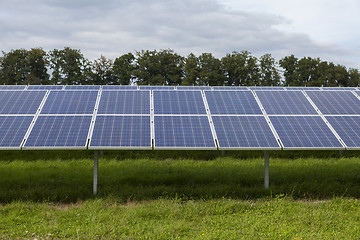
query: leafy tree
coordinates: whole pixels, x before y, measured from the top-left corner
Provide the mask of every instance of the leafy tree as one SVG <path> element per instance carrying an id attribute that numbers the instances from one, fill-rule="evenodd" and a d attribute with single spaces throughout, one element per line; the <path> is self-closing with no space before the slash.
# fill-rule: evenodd
<path id="1" fill-rule="evenodd" d="M 221 65 L 221 61 L 213 56 L 211 53 L 203 53 L 198 57 L 199 65 L 199 85 L 211 85 L 209 86 L 223 85 L 225 80 Z"/>
<path id="2" fill-rule="evenodd" d="M 110 59 L 108 59 L 102 55 L 101 56 L 101 57 L 93 62 L 91 65 L 91 70 L 89 74 L 91 80 L 90 80 L 93 84 L 100 85 L 114 84 L 113 63 Z"/>
<path id="3" fill-rule="evenodd" d="M 87 77 L 90 66 L 89 62 L 83 55 L 80 50 L 72 49 L 68 47 L 63 48 L 65 49 L 59 50 L 55 49 L 49 53 L 50 61 L 50 66 L 52 70 L 52 77 L 51 82 L 58 84 L 71 85 L 84 84 L 88 84 L 92 81 Z"/>
<path id="4" fill-rule="evenodd" d="M 348 86 L 350 86 L 354 87 L 359 86 L 360 82 L 360 73 L 358 69 L 350 68 L 348 72 L 349 74 L 349 82 Z"/>
<path id="5" fill-rule="evenodd" d="M 289 56 L 287 56 L 280 60 L 279 62 L 280 68 L 281 66 L 284 70 L 283 74 L 284 76 L 284 85 L 295 86 L 300 86 L 302 85 L 300 81 L 299 82 L 297 67 L 298 69 L 298 59 L 293 55 Z"/>
<path id="6" fill-rule="evenodd" d="M 222 64 L 222 68 L 225 76 L 227 80 L 225 81 L 227 85 L 232 85 L 236 86 L 241 85 L 248 85 L 246 86 L 255 85 L 260 85 L 259 79 L 260 75 L 257 57 L 251 56 L 250 52 L 246 51 L 238 52 L 234 51 L 232 54 L 228 54 L 221 59 Z"/>
<path id="7" fill-rule="evenodd" d="M 0 82 L 3 84 L 48 84 L 48 80 L 49 76 L 47 73 L 47 68 L 48 62 L 46 58 L 46 53 L 43 49 L 39 48 L 32 48 L 31 50 L 19 49 L 10 51 L 9 53 L 1 52 L 4 54 L 0 59 Z"/>
<path id="8" fill-rule="evenodd" d="M 280 75 L 277 69 L 275 59 L 270 55 L 272 54 L 266 54 L 260 57 L 260 85 L 269 86 L 277 86 L 281 84 L 281 80 Z"/>
<path id="9" fill-rule="evenodd" d="M 142 85 L 146 84 L 155 85 L 174 85 L 181 84 L 182 78 L 183 61 L 183 57 L 177 54 L 172 50 L 162 50 L 158 53 L 156 50 L 152 51 L 143 51 L 136 52 L 137 59 L 136 60 L 136 68 L 134 72 L 135 77 L 138 84 Z"/>
<path id="10" fill-rule="evenodd" d="M 133 82 L 134 78 L 133 74 L 135 69 L 135 56 L 131 53 L 127 53 L 115 59 L 112 71 L 114 76 L 112 84 L 116 84 L 127 85 L 131 84 Z"/>
<path id="11" fill-rule="evenodd" d="M 191 52 L 185 60 L 184 67 L 184 77 L 182 83 L 182 85 L 199 85 L 199 65 L 198 58 L 192 53 Z"/>

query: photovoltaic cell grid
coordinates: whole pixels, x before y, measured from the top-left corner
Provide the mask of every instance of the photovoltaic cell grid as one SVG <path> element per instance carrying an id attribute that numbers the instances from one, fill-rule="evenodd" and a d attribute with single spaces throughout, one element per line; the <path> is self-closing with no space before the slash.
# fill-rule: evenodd
<path id="1" fill-rule="evenodd" d="M 32 121 L 33 117 L 34 116 L 0 116 L 0 148 L 15 148 L 20 149 L 22 142 L 29 127 Z"/>
<path id="2" fill-rule="evenodd" d="M 336 137 L 320 116 L 269 116 L 270 119 L 277 133 L 283 144 L 284 148 L 293 149 L 300 149 L 302 148 L 307 149 L 314 148 L 323 149 L 332 148 L 339 149 L 343 149 L 343 147 Z"/>
<path id="3" fill-rule="evenodd" d="M 93 114 L 98 93 L 98 91 L 67 91 L 51 91 L 42 109 L 41 114 Z"/>
<path id="4" fill-rule="evenodd" d="M 216 147 L 212 134 L 209 122 L 207 116 L 155 116 L 154 122 L 155 134 L 155 149 L 158 148 L 195 148 L 202 149 L 211 148 L 215 149 Z"/>
<path id="5" fill-rule="evenodd" d="M 177 85 L 176 90 L 211 90 L 211 87 L 209 86 L 178 86 Z"/>
<path id="6" fill-rule="evenodd" d="M 151 144 L 150 116 L 97 116 L 89 148 L 103 147 L 108 148 L 146 148 L 151 149 L 152 145 Z"/>
<path id="7" fill-rule="evenodd" d="M 270 91 L 277 90 L 284 90 L 284 88 L 282 87 L 267 87 L 263 86 L 265 87 L 250 87 L 251 90 L 272 90 Z"/>
<path id="8" fill-rule="evenodd" d="M 305 96 L 301 91 L 255 91 L 267 114 L 283 114 L 281 115 L 300 114 L 298 115 L 305 114 L 318 114 L 317 112 Z"/>
<path id="9" fill-rule="evenodd" d="M 285 87 L 285 90 L 320 90 L 320 88 L 318 87 Z"/>
<path id="10" fill-rule="evenodd" d="M 65 90 L 100 90 L 101 85 L 66 85 L 65 88 Z"/>
<path id="11" fill-rule="evenodd" d="M 47 91 L 0 91 L 0 114 L 35 114 L 40 106 L 41 103 Z"/>
<path id="12" fill-rule="evenodd" d="M 326 119 L 328 120 L 330 124 L 338 134 L 344 142 L 345 144 L 348 148 L 360 148 L 360 116 L 327 116 Z"/>
<path id="13" fill-rule="evenodd" d="M 251 91 L 205 91 L 205 95 L 208 103 L 211 114 L 263 114 L 255 99 Z"/>
<path id="14" fill-rule="evenodd" d="M 217 136 L 219 148 L 223 149 L 280 149 L 280 147 L 266 120 L 264 116 L 212 116 L 212 118 Z"/>
<path id="15" fill-rule="evenodd" d="M 315 104 L 321 112 L 323 114 L 360 114 L 360 101 L 352 92 L 348 91 L 306 91 L 307 94 Z"/>
<path id="16" fill-rule="evenodd" d="M 218 90 L 224 90 L 228 91 L 229 89 L 229 91 L 233 90 L 237 91 L 241 90 L 239 91 L 244 90 L 249 90 L 248 87 L 242 86 L 215 86 L 214 85 L 213 90 L 217 91 Z"/>
<path id="17" fill-rule="evenodd" d="M 23 148 L 86 148 L 87 142 L 87 138 L 89 130 L 92 117 L 90 116 L 42 116 L 40 115 L 37 119 L 29 136 Z"/>
<path id="18" fill-rule="evenodd" d="M 98 114 L 150 114 L 150 91 L 136 91 L 127 90 L 123 91 L 103 91 L 101 96 L 98 110 Z"/>
<path id="19" fill-rule="evenodd" d="M 340 91 L 338 90 L 349 91 L 356 90 L 356 88 L 354 87 L 324 87 L 320 88 L 323 90 Z"/>
<path id="20" fill-rule="evenodd" d="M 123 85 L 103 85 L 102 88 L 102 90 L 137 90 L 137 86 Z"/>
<path id="21" fill-rule="evenodd" d="M 175 90 L 175 86 L 152 86 L 140 85 L 139 88 L 141 90 Z"/>
<path id="22" fill-rule="evenodd" d="M 26 86 L 27 85 L 0 85 L 0 90 L 24 90 Z"/>
<path id="23" fill-rule="evenodd" d="M 202 97 L 201 91 L 153 91 L 154 111 L 155 114 L 206 114 L 205 106 Z"/>
<path id="24" fill-rule="evenodd" d="M 61 85 L 29 85 L 27 89 L 28 90 L 62 90 L 63 88 L 63 86 Z"/>

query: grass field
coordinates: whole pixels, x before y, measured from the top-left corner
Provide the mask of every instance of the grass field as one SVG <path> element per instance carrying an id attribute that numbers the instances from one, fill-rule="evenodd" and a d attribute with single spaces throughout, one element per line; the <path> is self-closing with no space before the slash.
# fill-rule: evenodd
<path id="1" fill-rule="evenodd" d="M 99 160 L 99 193 L 97 197 L 92 196 L 92 181 L 93 161 L 91 152 L 23 152 L 2 152 L 0 163 L 0 239 L 142 239 L 347 239 L 359 239 L 360 232 L 360 162 L 356 152 L 345 152 L 343 157 L 339 157 L 337 152 L 289 152 L 286 157 L 283 152 L 272 152 L 270 159 L 270 190 L 265 190 L 263 186 L 264 162 L 261 152 L 230 152 L 223 155 L 219 152 L 130 152 L 107 152 Z"/>

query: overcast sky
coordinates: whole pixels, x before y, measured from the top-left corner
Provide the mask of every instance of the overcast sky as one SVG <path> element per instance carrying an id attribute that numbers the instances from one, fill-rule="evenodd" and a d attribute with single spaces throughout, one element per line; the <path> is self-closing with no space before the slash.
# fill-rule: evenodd
<path id="1" fill-rule="evenodd" d="M 323 60 L 330 61 L 350 67 L 360 68 L 360 0 L 344 0 L 340 1 L 326 0 L 221 0 L 103 0 L 0 0 L 0 50 L 7 52 L 12 49 L 41 47 L 46 50 L 61 49 L 67 46 L 78 49 L 89 59 L 96 59 L 102 55 L 112 59 L 126 53 L 139 50 L 172 49 L 184 57 L 192 52 L 197 55 L 205 52 L 209 52 L 220 58 L 233 51 L 247 50 L 257 57 L 269 52 L 278 60 L 285 56 L 293 54 L 298 57 L 319 57 Z"/>

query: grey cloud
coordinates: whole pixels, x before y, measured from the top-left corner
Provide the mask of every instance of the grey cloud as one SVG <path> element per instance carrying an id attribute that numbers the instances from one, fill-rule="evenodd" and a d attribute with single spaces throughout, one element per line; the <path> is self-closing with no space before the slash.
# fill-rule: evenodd
<path id="1" fill-rule="evenodd" d="M 233 51 L 247 50 L 256 55 L 271 53 L 278 59 L 286 55 L 293 54 L 305 56 L 337 59 L 344 62 L 348 57 L 354 59 L 355 53 L 343 47 L 329 44 L 325 45 L 314 42 L 309 36 L 302 34 L 291 34 L 280 31 L 275 27 L 290 22 L 280 16 L 270 14 L 228 10 L 214 0 L 191 0 L 175 1 L 157 0 L 153 1 L 139 0 L 130 1 L 118 0 L 100 1 L 90 0 L 56 0 L 52 1 L 40 0 L 33 1 L 15 0 L 0 3 L 0 50 L 8 51 L 12 49 L 37 47 L 41 46 L 48 50 L 68 46 L 82 50 L 85 56 L 91 59 L 97 58 L 102 54 L 110 58 L 114 58 L 128 52 L 144 49 L 165 49 L 170 48 L 185 56 L 191 52 L 198 54 L 205 52 L 213 52 L 218 58 Z"/>

